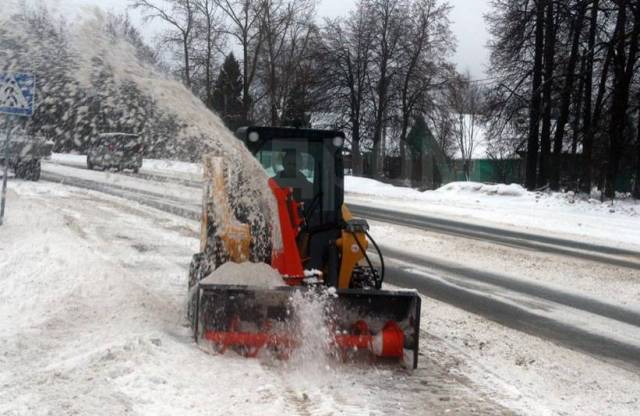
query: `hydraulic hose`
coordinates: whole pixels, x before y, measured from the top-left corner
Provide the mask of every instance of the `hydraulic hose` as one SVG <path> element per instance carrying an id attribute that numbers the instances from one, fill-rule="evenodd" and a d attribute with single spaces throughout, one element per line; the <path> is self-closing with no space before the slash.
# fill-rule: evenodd
<path id="1" fill-rule="evenodd" d="M 373 244 L 375 248 L 380 259 L 381 264 L 380 275 L 380 279 L 375 281 L 375 288 L 380 290 L 384 279 L 385 268 L 384 263 L 384 259 L 380 250 L 378 246 L 375 241 L 367 231 L 363 231 L 368 238 Z M 368 265 L 373 272 L 375 269 L 366 251 L 362 246 L 356 235 L 354 231 L 350 231 L 354 238 L 361 252 L 363 253 Z"/>
<path id="2" fill-rule="evenodd" d="M 378 254 L 380 261 L 381 265 L 380 272 L 380 280 L 378 284 L 377 285 L 377 289 L 380 289 L 384 280 L 385 270 L 384 258 L 377 244 L 368 231 L 365 231 L 365 234 L 372 243 L 374 246 Z"/>

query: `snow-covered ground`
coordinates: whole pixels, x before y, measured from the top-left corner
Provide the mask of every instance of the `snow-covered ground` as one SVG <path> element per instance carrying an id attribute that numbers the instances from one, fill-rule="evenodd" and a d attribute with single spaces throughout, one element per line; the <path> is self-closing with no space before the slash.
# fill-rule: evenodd
<path id="1" fill-rule="evenodd" d="M 381 415 L 386 414 L 420 414 L 422 409 L 434 409 L 439 414 L 454 409 L 467 414 L 471 408 L 482 415 L 508 413 L 493 401 L 491 391 L 470 386 L 467 377 L 451 375 L 431 345 L 423 345 L 422 367 L 414 372 L 385 368 L 346 366 L 309 356 L 309 360 L 286 362 L 240 358 L 231 353 L 221 356 L 205 354 L 193 343 L 184 319 L 188 263 L 192 253 L 198 249 L 198 224 L 118 198 L 57 184 L 11 181 L 6 221 L 0 232 L 0 415 L 100 415 L 129 414 L 152 415 L 243 414 L 282 415 L 315 414 Z"/>
<path id="2" fill-rule="evenodd" d="M 436 348 L 443 350 L 453 363 L 451 373 L 471 378 L 477 385 L 497 390 L 496 399 L 517 414 L 540 415 L 558 415 L 631 416 L 640 414 L 640 375 L 636 370 L 626 367 L 623 363 L 619 366 L 608 364 L 588 355 L 558 346 L 551 342 L 527 335 L 521 332 L 498 325 L 481 317 L 433 300 L 427 300 L 423 313 L 428 334 L 443 342 L 436 343 Z"/>
<path id="3" fill-rule="evenodd" d="M 0 230 L 0 363 L 0 414 L 210 414 L 213 402 L 217 413 L 253 414 L 258 407 L 262 414 L 421 414 L 427 408 L 435 413 L 476 414 L 538 414 L 636 415 L 640 410 L 640 377 L 638 373 L 501 326 L 474 315 L 423 297 L 423 337 L 420 369 L 412 373 L 386 369 L 316 365 L 297 367 L 295 363 L 248 360 L 231 355 L 211 356 L 199 350 L 191 340 L 184 319 L 187 268 L 191 254 L 197 250 L 198 224 L 118 198 L 55 184 L 11 181 L 6 224 Z M 495 246 L 373 222 L 372 233 L 407 251 L 447 259 L 456 258 L 462 265 L 522 276 L 542 283 L 575 288 L 579 293 L 598 294 L 630 306 L 638 303 L 638 276 L 607 266 L 591 267 L 577 260 L 565 259 L 551 270 L 548 265 L 550 257 L 511 249 L 495 250 Z M 82 171 L 82 175 L 130 187 L 162 186 L 166 194 L 180 193 L 180 188 L 111 173 Z M 159 167 L 160 174 L 173 174 Z M 55 165 L 52 169 L 74 169 Z"/>
<path id="4" fill-rule="evenodd" d="M 170 174 L 175 177 L 193 180 L 200 180 L 202 177 L 202 165 L 197 163 L 192 163 L 168 160 L 150 159 L 144 159 L 143 164 L 140 170 L 141 173 L 165 175 Z M 62 164 L 86 168 L 86 155 L 71 154 L 57 153 L 53 153 L 49 161 L 55 164 Z"/>
<path id="5" fill-rule="evenodd" d="M 424 298 L 422 318 L 425 331 L 440 342 L 434 342 L 434 348 L 441 351 L 453 362 L 451 372 L 455 374 L 463 374 L 479 385 L 496 389 L 496 400 L 517 413 L 539 415 L 635 415 L 640 413 L 640 372 L 624 363 L 604 362 L 597 358 L 559 346 L 552 342 L 499 325 L 479 316 L 429 298 Z M 371 233 L 375 239 L 383 244 L 382 251 L 389 247 L 443 264 L 500 274 L 525 282 L 619 305 L 636 311 L 640 310 L 640 275 L 638 271 L 510 247 L 503 247 L 484 242 L 418 230 L 396 225 L 371 222 Z M 503 299 L 499 289 L 478 282 L 469 283 L 468 290 L 483 291 L 493 298 L 502 299 L 522 307 L 528 305 L 541 316 L 547 316 L 589 330 L 608 332 L 612 338 L 636 334 L 635 345 L 639 342 L 637 328 L 615 321 L 601 318 L 584 316 L 576 309 L 554 310 L 554 306 L 535 298 L 522 299 L 512 294 Z M 416 273 L 435 273 L 415 269 Z"/>
<path id="6" fill-rule="evenodd" d="M 640 250 L 640 201 L 628 199 L 602 203 L 593 199 L 582 199 L 571 193 L 551 193 L 529 192 L 518 185 L 487 185 L 471 182 L 455 182 L 446 185 L 437 190 L 421 192 L 410 188 L 398 187 L 370 179 L 350 176 L 345 178 L 345 188 L 350 202 L 388 209 L 416 213 L 422 213 L 426 215 L 523 231 L 580 240 L 588 240 L 618 247 L 627 247 Z"/>
<path id="7" fill-rule="evenodd" d="M 448 184 L 435 191 L 419 191 L 411 188 L 395 186 L 366 178 L 348 176 L 344 179 L 348 202 L 404 212 L 421 213 L 426 215 L 495 227 L 592 242 L 618 247 L 640 250 L 640 201 L 625 199 L 602 203 L 594 199 L 588 199 L 568 193 L 529 192 L 518 185 L 488 185 L 471 182 L 456 182 Z M 166 175 L 196 181 L 202 178 L 202 164 L 163 160 L 145 159 L 141 172 L 152 175 Z M 54 154 L 46 169 L 61 173 L 68 173 L 63 166 L 53 168 L 52 164 L 62 164 L 86 167 L 86 155 Z M 137 180 L 117 175 L 111 175 L 110 180 L 124 187 Z M 81 174 L 88 179 L 101 176 L 100 172 Z M 170 187 L 165 190 L 172 195 L 175 190 Z"/>

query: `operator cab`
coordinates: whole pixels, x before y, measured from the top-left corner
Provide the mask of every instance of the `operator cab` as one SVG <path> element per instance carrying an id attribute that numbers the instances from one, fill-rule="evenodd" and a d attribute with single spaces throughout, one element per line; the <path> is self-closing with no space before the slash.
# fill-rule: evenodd
<path id="1" fill-rule="evenodd" d="M 345 134 L 337 131 L 266 127 L 241 127 L 236 133 L 262 165 L 269 175 L 276 180 L 281 187 L 292 188 L 294 200 L 303 203 L 303 214 L 309 227 L 316 227 L 324 225 L 337 225 L 341 220 L 341 210 L 344 194 L 343 184 L 344 180 L 342 152 Z"/>
<path id="2" fill-rule="evenodd" d="M 308 259 L 304 265 L 306 269 L 323 269 L 323 265 L 333 262 L 327 259 L 332 242 L 339 238 L 342 221 L 342 208 L 344 197 L 344 179 L 342 151 L 345 137 L 343 133 L 338 131 L 251 126 L 238 129 L 236 134 L 245 144 L 271 177 L 275 179 L 279 186 L 293 189 L 293 199 L 302 203 L 303 227 L 299 236 L 303 240 L 300 245 L 302 254 Z"/>

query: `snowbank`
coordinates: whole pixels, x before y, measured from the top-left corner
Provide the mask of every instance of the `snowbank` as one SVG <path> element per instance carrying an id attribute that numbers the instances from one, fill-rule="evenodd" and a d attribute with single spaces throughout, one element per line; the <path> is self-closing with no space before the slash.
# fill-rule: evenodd
<path id="1" fill-rule="evenodd" d="M 530 192 L 515 184 L 488 185 L 474 182 L 452 182 L 437 190 L 421 192 L 415 189 L 395 186 L 366 178 L 348 176 L 344 178 L 348 202 L 356 204 L 375 206 L 379 208 L 416 213 L 457 220 L 536 233 L 551 234 L 561 237 L 578 239 L 585 237 L 594 242 L 618 246 L 625 245 L 634 249 L 640 249 L 640 201 L 625 199 L 603 202 L 572 193 Z"/>
<path id="2" fill-rule="evenodd" d="M 412 188 L 396 186 L 371 179 L 361 177 L 345 176 L 345 188 L 348 193 L 369 195 L 387 198 L 402 198 L 418 200 L 430 200 L 433 193 L 435 192 L 442 195 L 467 194 L 478 194 L 508 196 L 523 196 L 528 192 L 522 186 L 515 184 L 501 184 L 491 185 L 475 182 L 451 182 L 434 191 L 421 192 Z"/>
<path id="3" fill-rule="evenodd" d="M 422 198 L 423 193 L 412 188 L 400 187 L 388 184 L 371 179 L 362 177 L 349 176 L 345 176 L 345 192 L 353 194 L 360 194 L 385 198 L 405 198 L 417 200 Z"/>
<path id="4" fill-rule="evenodd" d="M 521 196 L 525 195 L 526 191 L 522 186 L 515 184 L 501 184 L 491 185 L 474 182 L 454 182 L 447 184 L 436 190 L 436 192 L 445 193 L 478 193 L 488 195 L 515 196 Z"/>

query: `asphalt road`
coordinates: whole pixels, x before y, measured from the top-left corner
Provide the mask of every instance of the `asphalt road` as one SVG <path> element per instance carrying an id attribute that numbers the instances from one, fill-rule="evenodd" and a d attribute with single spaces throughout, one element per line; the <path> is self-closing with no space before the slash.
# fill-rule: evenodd
<path id="1" fill-rule="evenodd" d="M 368 219 L 428 231 L 436 232 L 469 239 L 474 239 L 502 245 L 551 254 L 567 256 L 585 260 L 638 270 L 640 270 L 640 253 L 633 251 L 614 247 L 587 243 L 579 241 L 521 232 L 456 221 L 423 215 L 404 212 L 400 215 L 395 211 L 357 204 L 349 202 L 349 208 L 354 215 Z"/>
<path id="2" fill-rule="evenodd" d="M 508 327 L 556 342 L 567 347 L 598 356 L 626 367 L 630 365 L 640 369 L 640 313 L 598 300 L 584 297 L 502 275 L 470 269 L 438 259 L 413 255 L 387 247 L 382 247 L 387 267 L 387 282 L 403 287 L 415 288 L 422 294 L 487 318 Z M 371 219 L 470 238 L 555 254 L 571 255 L 588 261 L 600 261 L 623 267 L 639 268 L 634 261 L 638 253 L 536 235 L 531 242 L 526 239 L 531 235 L 447 221 L 408 214 L 390 216 L 389 211 L 351 205 L 352 212 Z M 193 203 L 149 192 L 96 181 L 51 173 L 44 169 L 42 179 L 93 190 L 129 199 L 190 219 L 199 220 L 200 208 Z M 624 260 L 611 256 L 625 256 L 630 260 Z M 578 257 L 573 250 L 580 250 Z M 610 263 L 615 260 L 623 264 Z"/>
<path id="3" fill-rule="evenodd" d="M 385 247 L 381 247 L 385 257 L 387 282 L 401 287 L 414 288 L 424 295 L 486 318 L 505 326 L 558 343 L 566 347 L 604 358 L 626 368 L 631 365 L 640 370 L 640 312 L 624 308 L 597 300 L 527 282 L 507 276 L 462 267 L 421 256 L 415 256 Z M 602 322 L 610 327 L 603 330 Z M 601 325 L 591 325 L 595 320 Z"/>
<path id="4" fill-rule="evenodd" d="M 400 216 L 396 211 L 367 206 L 347 201 L 348 206 L 353 214 L 367 219 L 460 237 L 550 254 L 565 256 L 637 270 L 640 270 L 640 252 L 610 246 L 587 243 L 582 241 L 565 239 L 538 234 L 528 233 L 440 218 L 422 214 L 416 214 L 404 212 Z M 168 175 L 154 174 L 143 172 L 136 174 L 122 172 L 121 174 L 133 177 L 137 177 L 156 182 L 169 182 L 192 188 L 202 188 L 202 182 Z M 85 170 L 85 166 L 69 163 L 57 163 Z"/>

